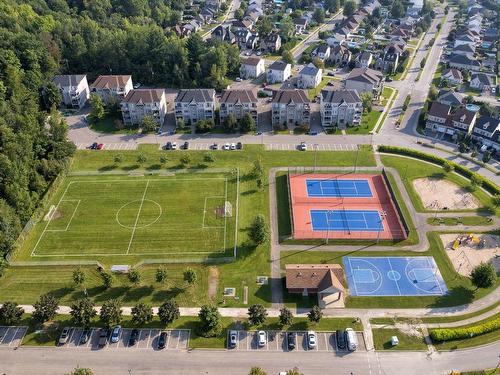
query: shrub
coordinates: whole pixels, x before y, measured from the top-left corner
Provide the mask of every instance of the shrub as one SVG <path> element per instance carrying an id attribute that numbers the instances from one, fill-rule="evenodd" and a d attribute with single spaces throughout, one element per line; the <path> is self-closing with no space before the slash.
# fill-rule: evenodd
<path id="1" fill-rule="evenodd" d="M 468 327 L 460 328 L 436 329 L 430 331 L 430 336 L 432 340 L 437 342 L 457 340 L 464 339 L 492 332 L 500 329 L 500 317 L 497 318 L 478 325 Z"/>

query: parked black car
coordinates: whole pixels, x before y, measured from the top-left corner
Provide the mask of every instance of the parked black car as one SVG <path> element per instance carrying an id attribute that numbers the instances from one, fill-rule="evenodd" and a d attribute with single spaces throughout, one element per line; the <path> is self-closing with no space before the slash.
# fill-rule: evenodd
<path id="1" fill-rule="evenodd" d="M 167 336 L 168 335 L 166 331 L 162 331 L 159 336 L 158 343 L 158 348 L 160 349 L 164 349 L 166 344 Z"/>
<path id="2" fill-rule="evenodd" d="M 140 333 L 138 329 L 133 329 L 130 336 L 128 346 L 134 346 L 136 344 L 139 337 L 139 333 Z"/>
<path id="3" fill-rule="evenodd" d="M 89 340 L 90 339 L 92 330 L 88 329 L 85 329 L 82 334 L 80 338 L 80 344 L 86 344 Z"/>
<path id="4" fill-rule="evenodd" d="M 347 345 L 346 338 L 346 331 L 344 330 L 337 330 L 336 333 L 337 346 L 339 350 L 340 349 L 345 350 Z"/>
<path id="5" fill-rule="evenodd" d="M 185 141 L 182 148 L 186 150 L 190 149 L 189 148 L 189 142 L 187 141 Z"/>
<path id="6" fill-rule="evenodd" d="M 288 333 L 287 334 L 287 341 L 288 349 L 290 350 L 294 350 L 296 346 L 296 335 L 294 332 L 290 332 Z"/>
<path id="7" fill-rule="evenodd" d="M 236 145 L 236 149 L 238 150 L 242 150 L 243 148 L 243 144 L 240 142 L 239 141 Z"/>
<path id="8" fill-rule="evenodd" d="M 172 144 L 171 142 L 167 142 L 167 143 L 164 147 L 164 149 L 169 150 L 173 149 L 172 148 Z"/>

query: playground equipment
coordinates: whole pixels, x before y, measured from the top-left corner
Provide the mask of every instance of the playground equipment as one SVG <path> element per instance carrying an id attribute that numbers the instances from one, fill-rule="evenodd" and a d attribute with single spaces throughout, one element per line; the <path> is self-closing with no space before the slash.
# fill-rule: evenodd
<path id="1" fill-rule="evenodd" d="M 476 244 L 478 248 L 483 248 L 485 244 L 485 240 L 478 237 L 473 234 L 464 234 L 457 236 L 457 237 L 454 241 L 451 247 L 452 247 L 453 250 L 457 250 L 461 245 L 465 245 L 471 242 L 472 242 Z"/>

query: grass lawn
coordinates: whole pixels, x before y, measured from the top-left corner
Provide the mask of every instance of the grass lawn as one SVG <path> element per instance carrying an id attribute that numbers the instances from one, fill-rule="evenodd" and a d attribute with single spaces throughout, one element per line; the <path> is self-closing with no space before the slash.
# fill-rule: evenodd
<path id="1" fill-rule="evenodd" d="M 215 273 L 218 277 L 217 292 L 214 302 L 227 307 L 244 307 L 254 303 L 270 304 L 270 286 L 256 284 L 257 275 L 269 275 L 270 271 L 269 258 L 270 244 L 256 246 L 248 239 L 248 228 L 258 213 L 262 213 L 265 217 L 269 218 L 269 201 L 267 179 L 269 168 L 284 166 L 314 166 L 315 152 L 281 151 L 267 151 L 259 145 L 245 145 L 244 151 L 222 152 L 209 152 L 215 158 L 215 162 L 205 162 L 204 157 L 208 151 L 176 151 L 168 152 L 159 150 L 158 145 L 141 145 L 137 151 L 115 151 L 107 150 L 102 152 L 78 151 L 75 156 L 71 165 L 71 171 L 80 173 L 101 171 L 105 174 L 121 172 L 146 172 L 159 169 L 175 171 L 179 175 L 179 159 L 184 155 L 189 154 L 192 160 L 187 167 L 193 169 L 240 168 L 239 210 L 238 225 L 238 256 L 235 262 L 215 265 Z M 89 273 L 87 289 L 94 290 L 93 298 L 98 302 L 115 297 L 123 299 L 125 305 L 132 305 L 139 301 L 145 301 L 157 305 L 167 298 L 176 298 L 181 306 L 199 306 L 208 301 L 208 265 L 200 264 L 191 266 L 197 269 L 199 285 L 195 285 L 191 295 L 181 290 L 186 287 L 181 275 L 186 264 L 167 264 L 170 275 L 166 286 L 161 286 L 154 282 L 154 265 L 150 271 L 143 271 L 141 287 L 132 287 L 126 278 L 118 277 L 110 292 L 102 290 L 102 281 L 97 271 L 84 269 Z M 65 305 L 82 295 L 72 290 L 72 273 L 76 266 L 61 267 L 63 266 L 35 265 L 31 267 L 10 267 L 0 279 L 1 300 L 15 300 L 19 303 L 33 303 L 42 294 L 50 291 L 61 297 Z M 317 151 L 317 166 L 353 166 L 356 159 L 356 152 L 341 151 L 335 152 Z M 259 190 L 255 180 L 250 174 L 256 160 L 261 160 L 264 170 L 264 190 Z M 358 166 L 375 166 L 373 152 L 365 146 L 359 153 Z M 226 298 L 225 305 L 221 303 L 223 287 L 235 287 L 237 299 Z M 244 304 L 244 288 L 248 286 L 248 305 Z M 141 165 L 136 162 L 139 155 L 145 156 L 146 161 Z M 176 262 L 176 256 L 164 257 L 166 262 Z M 167 162 L 162 166 L 159 160 L 162 155 L 167 156 Z M 117 164 L 114 160 L 116 155 L 122 155 L 123 161 Z M 49 203 L 41 212 L 41 218 L 50 206 Z M 132 259 L 126 263 L 117 263 L 134 265 L 136 260 Z M 114 264 L 111 258 L 105 267 Z M 29 248 L 28 240 L 25 245 Z"/>
<path id="2" fill-rule="evenodd" d="M 448 294 L 440 296 L 365 297 L 359 297 L 347 296 L 346 301 L 346 307 L 351 308 L 427 308 L 455 306 L 469 303 L 483 297 L 500 285 L 500 277 L 493 288 L 476 290 L 468 277 L 464 277 L 457 274 L 445 252 L 438 233 L 432 232 L 428 234 L 430 245 L 428 251 L 416 253 L 411 251 L 394 250 L 384 251 L 370 251 L 366 248 L 359 252 L 345 251 L 339 251 L 331 252 L 302 250 L 298 251 L 287 251 L 281 253 L 281 268 L 284 270 L 286 264 L 302 263 L 307 264 L 314 264 L 335 263 L 343 266 L 342 257 L 347 256 L 361 256 L 365 257 L 390 256 L 433 256 L 435 261 L 448 288 Z M 301 306 L 304 304 L 298 302 L 296 297 L 283 291 L 289 306 Z"/>
<path id="3" fill-rule="evenodd" d="M 417 49 L 409 47 L 407 49 L 410 53 L 409 57 L 403 62 L 404 69 L 403 72 L 396 72 L 392 77 L 395 81 L 404 79 L 407 73 L 407 71 L 411 65 L 415 57 L 415 50 Z"/>
<path id="4" fill-rule="evenodd" d="M 404 333 L 397 329 L 388 329 L 382 328 L 380 329 L 372 329 L 374 344 L 376 350 L 427 350 L 427 346 L 422 336 L 415 336 Z M 391 346 L 391 337 L 396 335 L 399 340 L 399 344 L 396 346 Z"/>
<path id="5" fill-rule="evenodd" d="M 500 305 L 500 301 L 483 309 L 472 313 L 462 315 L 441 317 L 431 317 L 416 319 L 420 322 L 427 323 L 447 323 L 458 322 L 463 320 L 468 319 L 484 314 Z M 370 323 L 375 324 L 382 324 L 393 325 L 397 322 L 406 322 L 415 321 L 415 318 L 401 317 L 397 317 L 396 319 L 387 317 L 388 318 L 374 318 L 370 319 Z"/>
<path id="6" fill-rule="evenodd" d="M 493 223 L 490 217 L 486 216 L 474 216 L 452 217 L 439 217 L 434 218 L 428 218 L 427 221 L 430 224 L 436 226 L 442 225 L 451 226 L 455 226 L 459 224 L 467 225 L 472 226 L 479 226 L 492 225 Z"/>
<path id="7" fill-rule="evenodd" d="M 332 77 L 327 76 L 323 76 L 321 81 L 319 85 L 315 88 L 309 89 L 308 92 L 308 98 L 312 101 L 315 97 L 319 95 L 321 91 L 327 84 L 331 79 L 332 81 Z"/>
<path id="8" fill-rule="evenodd" d="M 389 155 L 381 155 L 381 160 L 385 166 L 395 168 L 399 173 L 414 205 L 417 211 L 422 212 L 435 212 L 432 210 L 427 210 L 423 205 L 419 195 L 414 188 L 412 181 L 419 178 L 443 178 L 461 187 L 466 188 L 470 186 L 470 181 L 455 173 L 444 174 L 443 169 L 439 166 L 434 165 L 430 163 L 419 161 L 415 159 Z M 481 189 L 475 189 L 472 193 L 479 201 L 483 208 L 476 211 L 484 211 L 485 208 L 490 206 L 490 195 Z M 496 211 L 500 213 L 500 208 Z"/>
<path id="9" fill-rule="evenodd" d="M 120 129 L 116 128 L 115 124 L 115 120 L 122 120 L 120 115 L 117 116 L 110 114 L 107 111 L 103 119 L 96 121 L 92 120 L 90 116 L 86 117 L 89 119 L 89 127 L 93 130 L 97 132 L 109 134 L 137 134 L 137 129 L 133 129 L 125 128 Z"/>
<path id="10" fill-rule="evenodd" d="M 498 341 L 500 338 L 500 334 L 499 329 L 495 331 L 465 339 L 457 340 L 442 342 L 433 342 L 433 345 L 439 350 L 453 350 L 466 348 L 478 346 L 487 344 Z M 467 325 L 462 326 L 456 328 L 465 328 L 478 325 L 486 322 L 499 316 L 499 314 L 484 320 Z"/>
<path id="11" fill-rule="evenodd" d="M 319 323 L 312 323 L 306 318 L 295 318 L 292 325 L 283 327 L 279 323 L 278 318 L 268 318 L 264 324 L 257 326 L 250 326 L 247 319 L 222 317 L 221 322 L 223 330 L 220 335 L 213 337 L 204 337 L 198 334 L 200 323 L 197 316 L 183 316 L 176 320 L 171 324 L 165 327 L 155 315 L 153 321 L 139 328 L 160 329 L 190 329 L 189 348 L 212 348 L 221 349 L 226 347 L 226 342 L 227 332 L 229 329 L 268 330 L 278 330 L 301 331 L 313 330 L 320 331 L 332 331 L 349 327 L 359 331 L 363 330 L 363 325 L 354 318 L 322 318 Z M 32 319 L 30 315 L 24 314 L 21 324 L 29 327 L 28 332 L 23 341 L 22 345 L 31 346 L 54 346 L 63 328 L 67 326 L 72 326 L 71 315 L 57 315 L 51 322 L 47 323 L 42 326 Z M 130 315 L 122 318 L 120 325 L 124 328 L 134 328 L 138 327 L 132 323 Z M 96 328 L 105 326 L 97 316 L 90 325 Z"/>

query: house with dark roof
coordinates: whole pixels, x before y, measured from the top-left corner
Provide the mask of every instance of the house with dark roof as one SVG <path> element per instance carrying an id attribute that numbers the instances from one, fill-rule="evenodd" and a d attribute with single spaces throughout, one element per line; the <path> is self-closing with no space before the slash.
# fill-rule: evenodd
<path id="1" fill-rule="evenodd" d="M 222 124 L 230 114 L 234 115 L 236 119 L 241 120 L 245 114 L 249 114 L 252 117 L 256 125 L 258 120 L 257 107 L 258 101 L 255 93 L 251 90 L 225 90 L 223 93 L 219 102 L 220 104 L 220 120 Z"/>
<path id="2" fill-rule="evenodd" d="M 385 73 L 394 74 L 399 63 L 402 53 L 403 55 L 403 50 L 396 44 L 391 43 L 384 49 L 384 53 L 382 61 L 382 69 Z"/>
<path id="3" fill-rule="evenodd" d="M 295 27 L 295 30 L 296 34 L 301 34 L 306 30 L 308 23 L 308 19 L 304 17 L 300 17 L 293 20 L 293 23 Z"/>
<path id="4" fill-rule="evenodd" d="M 215 90 L 211 89 L 184 89 L 179 91 L 174 101 L 174 106 L 176 122 L 177 124 L 180 119 L 186 124 L 194 124 L 198 121 L 204 119 L 213 119 L 215 111 Z"/>
<path id="5" fill-rule="evenodd" d="M 449 84 L 453 85 L 457 85 L 462 84 L 463 80 L 463 76 L 460 70 L 459 70 L 455 68 L 449 68 L 447 69 L 446 69 L 442 72 L 441 77 L 442 80 L 446 80 Z"/>
<path id="6" fill-rule="evenodd" d="M 368 51 L 364 51 L 358 55 L 357 60 L 357 67 L 362 68 L 368 68 L 371 64 L 373 60 L 373 56 L 371 52 Z"/>
<path id="7" fill-rule="evenodd" d="M 263 50 L 271 52 L 277 52 L 281 47 L 281 38 L 279 34 L 275 33 L 272 33 L 262 39 L 260 48 Z"/>
<path id="8" fill-rule="evenodd" d="M 246 29 L 250 30 L 251 29 L 253 25 L 252 21 L 248 20 L 234 20 L 232 23 L 232 27 L 234 31 L 241 29 Z"/>
<path id="9" fill-rule="evenodd" d="M 462 105 L 463 101 L 463 96 L 460 94 L 452 90 L 444 90 L 444 89 L 439 91 L 438 95 L 437 100 L 439 103 L 455 107 Z"/>
<path id="10" fill-rule="evenodd" d="M 308 126 L 310 122 L 310 102 L 305 91 L 296 89 L 294 90 L 280 90 L 276 92 L 271 103 L 272 123 L 273 127 L 283 127 L 292 129 L 296 126 Z"/>
<path id="11" fill-rule="evenodd" d="M 246 48 L 246 46 L 252 34 L 248 29 L 239 29 L 234 31 L 234 35 L 236 40 L 236 42 L 240 48 Z"/>
<path id="12" fill-rule="evenodd" d="M 479 61 L 475 59 L 471 59 L 466 56 L 460 55 L 452 55 L 449 60 L 448 62 L 450 67 L 456 68 L 459 69 L 475 71 L 479 71 L 481 67 L 481 65 Z"/>
<path id="13" fill-rule="evenodd" d="M 470 134 L 476 121 L 477 117 L 476 112 L 470 111 L 460 106 L 454 113 L 452 119 L 452 123 L 453 127 L 456 131 L 465 135 Z"/>
<path id="14" fill-rule="evenodd" d="M 324 44 L 321 44 L 317 47 L 314 50 L 312 54 L 317 57 L 323 61 L 328 60 L 330 56 L 331 52 L 331 50 L 330 45 L 322 43 Z"/>
<path id="15" fill-rule="evenodd" d="M 323 69 L 317 68 L 314 64 L 310 63 L 303 68 L 299 73 L 297 83 L 297 88 L 308 89 L 317 87 L 321 82 Z"/>
<path id="16" fill-rule="evenodd" d="M 489 147 L 493 147 L 497 152 L 500 151 L 500 120 L 498 119 L 486 116 L 482 116 L 477 119 L 473 127 L 472 133 L 472 137 L 478 141 L 483 145 Z"/>
<path id="17" fill-rule="evenodd" d="M 468 57 L 469 59 L 473 59 L 475 51 L 475 45 L 466 44 L 462 44 L 452 49 L 452 54 L 458 55 L 462 55 Z"/>
<path id="18" fill-rule="evenodd" d="M 286 286 L 288 293 L 295 294 L 299 294 L 303 296 L 307 296 L 311 294 L 317 294 L 319 307 L 323 308 L 344 307 L 344 300 L 346 292 L 344 285 L 344 274 L 341 266 L 337 264 L 288 264 L 285 266 L 286 278 Z"/>
<path id="19" fill-rule="evenodd" d="M 474 46 L 476 42 L 476 38 L 472 35 L 470 31 L 459 34 L 458 33 L 455 37 L 454 44 L 454 48 L 455 48 L 461 45 L 467 44 L 473 46 Z"/>
<path id="20" fill-rule="evenodd" d="M 121 109 L 124 126 L 136 125 L 140 124 L 145 117 L 150 117 L 160 126 L 162 126 L 164 121 L 167 110 L 167 103 L 164 89 L 131 89 L 121 103 Z"/>
<path id="21" fill-rule="evenodd" d="M 470 87 L 477 90 L 484 91 L 491 91 L 491 88 L 496 86 L 495 82 L 496 78 L 487 74 L 483 73 L 472 73 L 471 76 L 470 83 Z"/>
<path id="22" fill-rule="evenodd" d="M 450 116 L 451 110 L 451 106 L 439 103 L 440 102 L 433 102 L 427 114 L 426 129 L 435 132 L 452 134 L 455 132 L 450 129 L 451 121 Z"/>
<path id="23" fill-rule="evenodd" d="M 374 99 L 378 99 L 383 88 L 383 75 L 381 72 L 368 68 L 354 68 L 350 73 L 344 83 L 346 89 L 350 89 L 355 90 L 361 95 L 363 93 L 368 92 L 373 95 Z"/>
<path id="24" fill-rule="evenodd" d="M 133 88 L 132 76 L 128 75 L 100 75 L 94 82 L 91 86 L 91 92 L 97 94 L 101 98 L 104 103 L 109 103 L 112 101 L 120 102 Z"/>
<path id="25" fill-rule="evenodd" d="M 267 83 L 271 84 L 283 82 L 287 80 L 291 75 L 291 64 L 281 61 L 277 60 L 270 65 L 267 69 Z"/>
<path id="26" fill-rule="evenodd" d="M 61 95 L 61 104 L 69 108 L 75 108 L 80 109 L 85 106 L 86 103 L 90 96 L 90 91 L 86 75 L 57 75 L 51 80 L 59 90 Z"/>
<path id="27" fill-rule="evenodd" d="M 326 129 L 337 127 L 340 129 L 344 129 L 348 126 L 356 126 L 360 124 L 363 109 L 362 102 L 356 90 L 333 90 L 329 88 L 321 90 L 320 103 L 321 125 Z"/>
<path id="28" fill-rule="evenodd" d="M 331 49 L 330 57 L 330 61 L 341 66 L 348 64 L 351 59 L 351 53 L 344 45 L 338 44 Z"/>
<path id="29" fill-rule="evenodd" d="M 233 44 L 236 42 L 236 38 L 233 32 L 231 31 L 229 26 L 225 27 L 226 26 L 219 25 L 212 31 L 211 35 L 211 39 L 217 40 L 223 42 L 230 43 L 228 44 Z"/>

